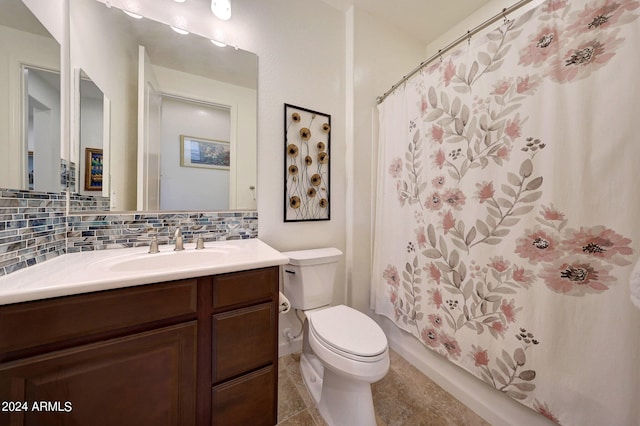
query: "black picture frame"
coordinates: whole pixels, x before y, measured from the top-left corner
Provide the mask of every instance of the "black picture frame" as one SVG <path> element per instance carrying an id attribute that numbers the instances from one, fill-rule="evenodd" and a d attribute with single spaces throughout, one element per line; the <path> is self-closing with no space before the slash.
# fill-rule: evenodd
<path id="1" fill-rule="evenodd" d="M 330 220 L 330 177 L 331 115 L 285 103 L 284 110 L 284 221 L 289 222 Z"/>

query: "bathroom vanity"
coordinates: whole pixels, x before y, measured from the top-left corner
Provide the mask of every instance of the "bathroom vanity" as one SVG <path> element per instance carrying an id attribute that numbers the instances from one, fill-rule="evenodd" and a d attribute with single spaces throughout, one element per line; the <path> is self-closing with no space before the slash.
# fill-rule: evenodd
<path id="1" fill-rule="evenodd" d="M 276 424 L 277 369 L 278 268 L 287 258 L 274 251 L 273 259 L 235 266 L 234 271 L 224 272 L 229 266 L 227 261 L 217 272 L 214 266 L 190 268 L 183 278 L 164 281 L 156 277 L 152 282 L 36 300 L 28 300 L 0 305 L 0 424 L 185 425 Z"/>

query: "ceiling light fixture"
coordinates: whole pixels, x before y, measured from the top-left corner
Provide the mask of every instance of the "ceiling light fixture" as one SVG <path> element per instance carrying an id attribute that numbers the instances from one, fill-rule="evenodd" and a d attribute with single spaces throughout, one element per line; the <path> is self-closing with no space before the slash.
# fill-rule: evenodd
<path id="1" fill-rule="evenodd" d="M 124 13 L 131 17 L 135 19 L 141 19 L 144 17 L 140 15 L 126 10 L 123 10 Z"/>
<path id="2" fill-rule="evenodd" d="M 231 15 L 231 7 L 230 0 L 212 0 L 211 9 L 215 16 L 222 20 L 226 20 L 230 19 Z"/>
<path id="3" fill-rule="evenodd" d="M 189 32 L 183 29 L 177 27 L 171 26 L 170 27 L 171 29 L 177 33 L 183 35 L 189 34 Z"/>

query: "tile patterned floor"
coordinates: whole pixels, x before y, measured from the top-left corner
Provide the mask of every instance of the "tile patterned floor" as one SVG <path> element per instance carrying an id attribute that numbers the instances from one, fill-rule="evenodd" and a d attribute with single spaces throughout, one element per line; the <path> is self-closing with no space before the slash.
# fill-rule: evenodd
<path id="1" fill-rule="evenodd" d="M 372 385 L 374 404 L 378 426 L 488 426 L 485 421 L 425 376 L 418 370 L 393 351 L 391 351 L 391 366 L 387 375 L 380 381 Z M 279 358 L 278 426 L 326 426 L 314 405 L 306 389 L 299 371 L 299 352 Z"/>

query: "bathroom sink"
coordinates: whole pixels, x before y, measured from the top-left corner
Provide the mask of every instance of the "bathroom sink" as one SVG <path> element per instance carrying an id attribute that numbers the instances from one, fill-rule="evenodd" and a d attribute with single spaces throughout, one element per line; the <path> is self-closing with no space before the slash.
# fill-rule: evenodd
<path id="1" fill-rule="evenodd" d="M 283 265 L 290 261 L 287 257 L 256 238 L 222 241 L 206 241 L 204 249 L 196 250 L 196 243 L 190 242 L 184 244 L 184 251 L 173 251 L 174 244 L 161 244 L 159 253 L 151 254 L 148 246 L 142 246 L 103 250 L 94 250 L 69 253 L 7 275 L 0 277 L 0 305 L 99 291 L 149 284 L 202 277 Z"/>
<path id="2" fill-rule="evenodd" d="M 148 253 L 138 253 L 125 257 L 120 257 L 111 261 L 106 265 L 110 270 L 119 272 L 168 270 L 191 269 L 203 266 L 219 264 L 227 254 L 238 249 L 232 246 L 222 246 L 214 248 L 207 248 L 200 250 L 191 249 L 182 251 L 166 251 L 152 254 Z"/>

